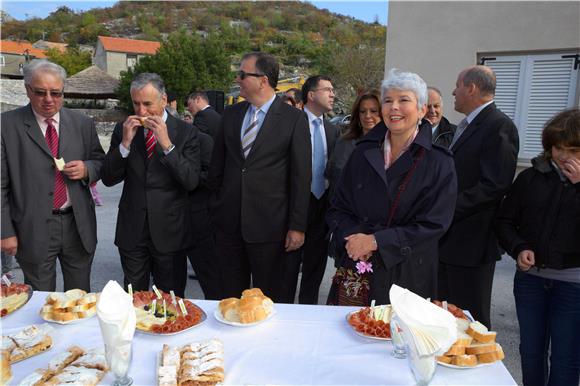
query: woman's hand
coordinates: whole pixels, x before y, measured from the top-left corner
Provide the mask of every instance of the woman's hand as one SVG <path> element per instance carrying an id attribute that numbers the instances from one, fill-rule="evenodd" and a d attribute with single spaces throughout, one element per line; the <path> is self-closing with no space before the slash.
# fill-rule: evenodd
<path id="1" fill-rule="evenodd" d="M 521 271 L 528 271 L 534 264 L 535 266 L 535 255 L 533 251 L 531 250 L 522 250 L 518 255 L 517 260 L 517 264 Z"/>
<path id="2" fill-rule="evenodd" d="M 372 256 L 373 252 L 377 250 L 377 246 L 375 236 L 359 233 L 345 237 L 346 243 L 345 247 L 348 255 L 354 262 L 359 260 L 366 261 Z"/>

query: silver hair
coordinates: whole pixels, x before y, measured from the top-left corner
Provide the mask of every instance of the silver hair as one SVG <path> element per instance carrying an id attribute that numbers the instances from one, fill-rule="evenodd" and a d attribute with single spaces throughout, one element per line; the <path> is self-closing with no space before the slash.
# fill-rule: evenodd
<path id="1" fill-rule="evenodd" d="M 427 97 L 428 95 L 428 91 L 432 90 L 433 91 L 437 93 L 441 99 L 441 106 L 443 106 L 442 92 L 436 87 L 432 86 L 427 86 Z"/>
<path id="2" fill-rule="evenodd" d="M 427 86 L 423 79 L 418 75 L 411 72 L 407 72 L 394 68 L 389 71 L 387 77 L 383 81 L 381 87 L 381 101 L 382 101 L 386 92 L 391 89 L 410 91 L 414 93 L 417 99 L 417 105 L 420 110 L 427 102 Z"/>
<path id="3" fill-rule="evenodd" d="M 25 85 L 30 85 L 32 81 L 34 74 L 41 72 L 45 72 L 52 73 L 58 76 L 61 80 L 64 86 L 65 81 L 67 77 L 66 70 L 61 66 L 45 59 L 34 59 L 23 67 L 23 76 Z"/>
<path id="4" fill-rule="evenodd" d="M 130 89 L 131 93 L 132 91 L 141 89 L 149 84 L 151 84 L 159 93 L 161 97 L 166 94 L 165 86 L 163 81 L 159 75 L 155 73 L 141 73 L 136 76 L 131 83 Z"/>

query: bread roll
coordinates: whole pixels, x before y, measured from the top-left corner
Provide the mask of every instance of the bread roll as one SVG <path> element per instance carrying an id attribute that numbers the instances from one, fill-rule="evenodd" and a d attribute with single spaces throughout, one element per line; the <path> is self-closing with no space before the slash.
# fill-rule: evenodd
<path id="1" fill-rule="evenodd" d="M 444 355 L 448 356 L 463 355 L 467 352 L 464 350 L 467 348 L 463 345 L 458 345 L 457 343 L 451 346 L 451 347 Z"/>
<path id="2" fill-rule="evenodd" d="M 464 367 L 472 367 L 476 365 L 477 363 L 477 357 L 474 355 L 459 355 L 453 357 L 452 362 L 453 365 Z"/>
<path id="3" fill-rule="evenodd" d="M 505 355 L 501 346 L 501 345 L 496 343 L 496 350 L 492 352 L 485 353 L 477 355 L 477 360 L 478 358 L 479 363 L 492 363 L 501 360 L 505 359 Z"/>
<path id="4" fill-rule="evenodd" d="M 264 297 L 264 295 L 260 288 L 253 288 L 251 289 L 247 289 L 242 292 L 242 294 L 241 298 L 251 297 L 253 296 Z"/>
<path id="5" fill-rule="evenodd" d="M 471 336 L 477 341 L 481 343 L 494 343 L 497 333 L 493 331 L 488 331 L 487 327 L 479 322 L 471 322 L 466 332 L 467 334 Z"/>
<path id="6" fill-rule="evenodd" d="M 240 322 L 238 311 L 239 299 L 235 298 L 228 298 L 219 302 L 218 306 L 221 314 L 224 319 L 231 322 Z"/>
<path id="7" fill-rule="evenodd" d="M 250 297 L 242 298 L 239 303 L 238 310 L 239 318 L 241 323 L 253 323 L 258 321 L 263 320 L 268 316 L 262 304 L 263 299 L 259 297 L 255 296 Z"/>

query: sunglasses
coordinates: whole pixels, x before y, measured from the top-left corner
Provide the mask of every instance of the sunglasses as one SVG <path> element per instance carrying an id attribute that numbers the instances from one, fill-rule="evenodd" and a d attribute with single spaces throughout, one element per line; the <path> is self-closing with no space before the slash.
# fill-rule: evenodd
<path id="1" fill-rule="evenodd" d="M 39 97 L 44 97 L 48 95 L 49 95 L 54 98 L 59 98 L 63 97 L 65 91 L 61 90 L 49 90 L 37 89 L 33 89 L 29 87 L 29 88 L 32 92 L 35 95 Z"/>
<path id="2" fill-rule="evenodd" d="M 242 80 L 249 76 L 254 77 L 258 77 L 267 76 L 264 74 L 253 73 L 242 71 L 244 70 L 239 70 L 236 75 Z"/>

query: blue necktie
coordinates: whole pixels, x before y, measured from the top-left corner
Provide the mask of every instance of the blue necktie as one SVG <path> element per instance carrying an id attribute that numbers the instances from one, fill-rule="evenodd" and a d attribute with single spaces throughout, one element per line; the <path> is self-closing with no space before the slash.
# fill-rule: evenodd
<path id="1" fill-rule="evenodd" d="M 321 131 L 321 122 L 320 118 L 317 118 L 313 121 L 314 129 L 312 149 L 313 153 L 313 161 L 311 191 L 317 199 L 320 199 L 324 193 L 325 189 L 325 179 L 324 175 L 325 167 L 325 159 L 323 139 Z"/>

